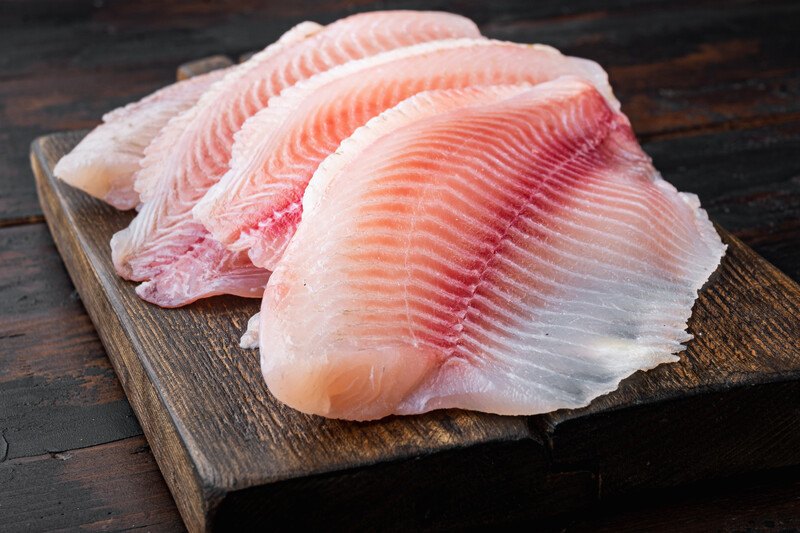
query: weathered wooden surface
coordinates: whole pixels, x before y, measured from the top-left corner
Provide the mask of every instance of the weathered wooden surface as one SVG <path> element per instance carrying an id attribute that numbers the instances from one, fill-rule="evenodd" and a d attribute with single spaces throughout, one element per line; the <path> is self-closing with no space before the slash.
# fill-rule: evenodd
<path id="1" fill-rule="evenodd" d="M 85 529 L 97 530 L 146 528 L 150 531 L 173 531 L 182 529 L 182 524 L 172 505 L 163 505 L 170 502 L 170 495 L 146 442 L 142 435 L 69 451 L 51 452 L 20 458 L 8 459 L 0 469 L 0 514 L 3 518 L 2 529 L 6 531 L 31 531 Z"/>
<path id="2" fill-rule="evenodd" d="M 504 417 L 451 410 L 413 417 L 393 417 L 380 422 L 357 424 L 302 415 L 276 402 L 263 385 L 254 352 L 238 349 L 235 341 L 258 302 L 220 297 L 177 310 L 163 310 L 137 299 L 132 285 L 115 276 L 107 245 L 113 233 L 126 226 L 132 215 L 119 212 L 55 180 L 51 168 L 82 136 L 66 132 L 38 139 L 33 145 L 32 158 L 42 204 L 50 229 L 130 398 L 190 529 L 204 529 L 215 523 L 229 525 L 242 520 L 287 519 L 307 506 L 300 523 L 355 527 L 353 508 L 385 523 L 418 527 L 506 519 L 510 493 L 555 510 L 587 505 L 601 496 L 600 478 L 605 494 L 623 494 L 635 487 L 670 485 L 748 470 L 800 464 L 800 287 L 720 228 L 729 247 L 722 264 L 696 303 L 689 329 L 696 337 L 678 363 L 631 376 L 616 390 L 583 409 L 530 418 Z M 444 478 L 437 490 L 453 494 L 453 500 L 435 499 L 425 491 L 411 490 L 398 495 L 387 509 L 363 499 L 391 483 L 428 485 Z M 781 444 L 755 448 L 746 426 L 759 425 L 755 439 L 783 434 Z M 550 482 L 566 494 L 557 502 L 542 499 Z M 735 439 L 720 438 L 713 420 L 721 418 Z M 459 461 L 457 453 L 471 458 L 476 448 L 493 461 Z M 441 523 L 422 505 L 432 500 L 439 507 Z M 720 462 L 714 443 L 730 451 Z M 675 442 L 674 456 L 664 456 L 667 442 Z M 504 496 L 488 507 L 486 493 Z M 764 411 L 784 399 L 784 410 Z M 457 479 L 466 464 L 471 464 L 468 477 Z M 309 500 L 309 491 L 326 496 Z"/>
<path id="3" fill-rule="evenodd" d="M 116 439 L 140 435 L 139 426 L 124 396 L 91 322 L 85 314 L 78 295 L 69 280 L 46 227 L 37 224 L 6 228 L 0 234 L 0 285 L 2 301 L 14 309 L 3 313 L 0 335 L 2 358 L 0 377 L 0 427 L 8 449 L 0 457 L 14 459 L 73 449 Z M 91 417 L 93 424 L 85 423 Z"/>
<path id="4" fill-rule="evenodd" d="M 532 439 L 525 419 L 452 411 L 438 412 L 418 417 L 395 417 L 381 422 L 357 424 L 303 415 L 275 401 L 267 390 L 259 373 L 257 352 L 239 349 L 236 342 L 248 319 L 258 308 L 258 300 L 216 297 L 179 310 L 164 310 L 141 301 L 133 291 L 134 285 L 118 279 L 111 264 L 107 243 L 114 232 L 126 226 L 132 215 L 119 212 L 53 179 L 51 170 L 57 160 L 79 140 L 81 135 L 68 133 L 45 137 L 35 142 L 32 155 L 41 200 L 51 232 L 143 426 L 190 529 L 204 528 L 220 501 L 231 492 L 272 483 L 422 456 L 455 448 Z M 544 448 L 532 446 L 519 468 L 544 464 Z"/>
<path id="5" fill-rule="evenodd" d="M 97 443 L 136 441 L 139 430 L 109 363 L 43 225 L 26 156 L 29 141 L 41 133 L 94 126 L 103 112 L 139 97 L 173 80 L 176 64 L 223 51 L 232 57 L 261 46 L 303 17 L 322 21 L 373 5 L 368 2 L 339 4 L 322 1 L 267 6 L 239 0 L 228 2 L 96 2 L 92 0 L 13 0 L 0 5 L 0 210 L 0 226 L 29 225 L 24 228 L 0 228 L 0 435 L 0 487 L 6 479 L 37 481 L 44 471 L 31 466 L 30 455 L 60 467 L 64 461 L 45 454 L 78 449 L 88 458 L 116 453 L 113 464 L 122 469 L 131 459 L 123 447 Z M 800 122 L 796 114 L 798 87 L 800 6 L 792 2 L 712 2 L 617 0 L 600 5 L 594 2 L 439 2 L 434 7 L 458 11 L 475 18 L 490 35 L 550 42 L 608 65 L 616 90 L 659 170 L 681 189 L 697 191 L 712 217 L 797 281 L 800 277 L 800 138 Z M 607 530 L 698 530 L 776 530 L 795 527 L 800 511 L 800 490 L 796 471 L 781 479 L 768 476 L 757 482 L 741 478 L 702 488 L 701 492 L 673 491 L 672 496 L 631 500 L 627 497 L 596 515 L 582 513 L 581 527 L 607 526 Z M 135 525 L 151 530 L 172 529 L 180 519 L 155 470 L 151 477 L 128 475 L 114 479 L 121 491 L 107 492 L 108 462 L 85 460 L 79 469 L 58 470 L 75 484 L 37 482 L 38 491 L 5 491 L 0 498 L 0 530 L 36 529 L 38 517 L 24 511 L 50 503 L 64 513 L 60 523 L 67 527 L 95 522 L 85 510 L 105 505 L 114 510 L 102 527 L 130 527 L 129 515 L 144 505 L 148 510 Z M 78 484 L 81 497 L 69 496 Z M 149 491 L 165 496 L 147 498 Z"/>

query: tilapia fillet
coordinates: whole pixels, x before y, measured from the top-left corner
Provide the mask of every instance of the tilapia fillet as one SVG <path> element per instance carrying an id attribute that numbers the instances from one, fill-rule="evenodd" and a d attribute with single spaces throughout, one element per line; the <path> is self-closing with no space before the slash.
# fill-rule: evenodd
<path id="1" fill-rule="evenodd" d="M 246 254 L 231 252 L 211 238 L 202 225 L 192 218 L 191 209 L 228 168 L 234 136 L 246 119 L 267 105 L 271 98 L 287 87 L 336 65 L 391 49 L 421 42 L 461 37 L 479 37 L 479 32 L 474 23 L 460 16 L 443 13 L 399 11 L 360 14 L 343 19 L 323 28 L 313 23 L 304 23 L 289 32 L 277 42 L 232 71 L 202 96 L 196 106 L 171 122 L 147 149 L 136 183 L 145 205 L 128 228 L 116 234 L 112 240 L 112 256 L 118 273 L 128 279 L 148 282 L 136 292 L 149 301 L 169 308 L 220 292 L 259 297 L 266 281 L 266 272 L 251 265 Z M 177 280 L 191 283 L 187 286 L 174 286 Z"/>
<path id="2" fill-rule="evenodd" d="M 718 264 L 725 248 L 694 195 L 681 193 L 662 179 L 636 141 L 629 124 L 590 83 L 568 77 L 532 87 L 491 87 L 420 93 L 367 123 L 327 158 L 312 178 L 303 200 L 304 217 L 266 288 L 261 312 L 261 365 L 266 384 L 278 399 L 301 411 L 330 417 L 361 420 L 447 408 L 461 408 L 505 414 L 533 414 L 583 406 L 594 398 L 615 389 L 624 377 L 672 360 L 691 336 L 684 330 L 698 291 Z"/>
<path id="3" fill-rule="evenodd" d="M 103 123 L 90 132 L 70 153 L 60 159 L 54 170 L 55 176 L 95 197 L 105 201 L 118 209 L 126 210 L 136 207 L 140 201 L 139 195 L 134 188 L 134 176 L 138 172 L 145 149 L 171 119 L 192 107 L 209 87 L 224 76 L 229 69 L 221 69 L 169 85 L 140 100 L 110 112 L 103 116 Z"/>
<path id="4" fill-rule="evenodd" d="M 267 107 L 247 121 L 236 137 L 230 169 L 194 208 L 193 213 L 217 239 L 236 252 L 246 251 L 255 265 L 270 269 L 275 267 L 302 216 L 302 198 L 306 185 L 322 160 L 335 150 L 339 143 L 371 118 L 420 91 L 495 84 L 538 83 L 569 74 L 578 75 L 590 81 L 618 108 L 605 71 L 593 61 L 565 56 L 551 47 L 485 40 L 463 39 L 428 43 L 392 51 L 337 67 L 286 90 Z"/>

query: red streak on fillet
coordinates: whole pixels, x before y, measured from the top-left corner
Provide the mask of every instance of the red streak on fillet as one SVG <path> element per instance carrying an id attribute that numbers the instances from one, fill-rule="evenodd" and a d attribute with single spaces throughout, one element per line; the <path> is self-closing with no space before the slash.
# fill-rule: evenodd
<path id="1" fill-rule="evenodd" d="M 502 210 L 482 212 L 484 228 L 478 239 L 471 243 L 475 258 L 462 265 L 467 273 L 452 269 L 436 279 L 424 278 L 438 289 L 422 295 L 437 302 L 431 308 L 442 321 L 429 320 L 417 327 L 417 339 L 438 348 L 444 359 L 455 356 L 464 358 L 477 365 L 472 356 L 476 351 L 464 343 L 463 331 L 469 324 L 480 325 L 483 332 L 499 331 L 504 327 L 512 327 L 515 317 L 497 311 L 487 302 L 493 299 L 489 288 L 496 284 L 496 278 L 503 269 L 498 262 L 499 257 L 508 253 L 509 229 L 525 220 L 526 239 L 541 241 L 539 246 L 551 254 L 555 253 L 544 229 L 552 224 L 558 213 L 569 208 L 571 204 L 566 198 L 580 196 L 581 189 L 593 181 L 594 176 L 583 169 L 603 169 L 611 163 L 613 154 L 604 149 L 620 124 L 598 95 L 595 104 L 605 111 L 601 120 L 592 124 L 595 128 L 587 133 L 588 137 L 564 138 L 562 132 L 553 132 L 552 143 L 544 147 L 546 163 L 537 160 L 535 154 L 524 160 L 525 166 L 520 174 L 508 176 L 515 186 L 504 190 Z M 404 175 L 402 181 L 425 180 L 425 175 L 446 175 L 444 164 L 432 159 L 415 163 L 415 174 Z M 479 141 L 467 141 L 459 148 L 461 153 L 447 154 L 454 159 L 469 160 L 465 155 L 473 155 L 487 148 Z M 565 172 L 577 171 L 583 179 L 577 182 L 563 179 Z M 482 199 L 482 190 L 478 187 L 469 190 L 479 203 Z M 405 215 L 414 216 L 412 210 L 406 206 L 396 208 Z M 534 288 L 545 294 L 553 291 L 548 285 Z M 421 279 L 421 273 L 412 267 L 411 277 Z M 494 341 L 479 334 L 481 342 L 491 345 Z M 460 224 L 451 211 L 449 216 L 454 227 Z M 553 271 L 540 273 L 546 278 L 558 275 Z M 411 265 L 421 264 L 416 256 Z M 536 146 L 530 139 L 530 144 L 521 148 Z M 502 272 L 507 278 L 511 273 Z"/>

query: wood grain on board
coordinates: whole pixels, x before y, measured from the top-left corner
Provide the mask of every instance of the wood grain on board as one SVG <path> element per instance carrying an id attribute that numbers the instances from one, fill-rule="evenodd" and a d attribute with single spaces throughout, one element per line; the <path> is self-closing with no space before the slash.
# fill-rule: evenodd
<path id="1" fill-rule="evenodd" d="M 130 530 L 145 527 L 147 531 L 181 531 L 182 523 L 171 502 L 170 493 L 142 435 L 83 448 L 52 452 L 20 458 L 8 459 L 0 470 L 0 513 L 3 531 Z"/>
<path id="2" fill-rule="evenodd" d="M 106 243 L 132 218 L 55 180 L 51 168 L 81 137 L 82 133 L 63 133 L 41 138 L 33 144 L 32 159 L 42 204 L 51 232 L 130 399 L 190 530 L 267 519 L 285 521 L 299 512 L 305 525 L 353 525 L 364 518 L 350 512 L 358 503 L 398 485 L 420 489 L 397 491 L 390 504 L 358 509 L 399 527 L 466 524 L 554 512 L 589 504 L 607 493 L 620 495 L 635 487 L 670 485 L 738 472 L 800 463 L 800 405 L 791 399 L 800 397 L 800 288 L 720 227 L 729 252 L 698 299 L 689 327 L 696 337 L 677 363 L 632 375 L 616 391 L 579 410 L 534 417 L 505 417 L 451 410 L 412 417 L 393 417 L 373 423 L 351 423 L 303 415 L 275 401 L 262 382 L 256 353 L 239 349 L 235 341 L 258 302 L 234 298 L 213 298 L 176 310 L 161 309 L 139 300 L 132 284 L 116 277 Z M 769 412 L 756 421 L 759 433 L 750 439 L 747 427 L 761 411 Z M 686 463 L 686 453 L 698 452 L 708 461 Z M 715 441 L 734 448 L 720 458 Z M 784 401 L 786 409 L 764 410 L 764 406 Z M 448 493 L 450 498 L 431 499 L 432 490 Z"/>
<path id="3" fill-rule="evenodd" d="M 11 0 L 0 6 L 0 49 L 7 52 L 0 61 L 0 216 L 0 295 L 5 303 L 0 314 L 0 515 L 4 530 L 24 531 L 59 525 L 66 527 L 176 529 L 176 510 L 152 461 L 143 466 L 151 452 L 143 447 L 139 429 L 103 349 L 44 226 L 25 152 L 31 139 L 46 132 L 92 127 L 104 112 L 138 98 L 172 81 L 177 64 L 221 51 L 232 57 L 261 47 L 303 17 L 323 22 L 377 5 L 367 1 L 343 4 L 321 0 L 279 4 L 234 0 L 226 3 L 169 1 Z M 475 19 L 488 36 L 545 42 L 599 61 L 611 71 L 612 82 L 657 168 L 680 189 L 697 192 L 712 217 L 797 281 L 800 277 L 800 122 L 797 115 L 800 4 L 789 2 L 733 1 L 722 6 L 712 1 L 612 0 L 600 8 L 596 2 L 436 1 L 434 8 L 458 11 Z M 600 507 L 557 523 L 556 530 L 589 524 L 615 530 L 703 531 L 724 529 L 768 530 L 798 527 L 797 470 L 785 477 L 768 473 L 756 484 L 746 478 L 682 487 L 669 493 L 612 499 L 606 471 L 596 480 L 606 498 Z M 720 392 L 715 403 L 706 403 L 705 421 L 680 427 L 684 435 L 664 443 L 665 452 L 634 457 L 630 467 L 667 486 L 687 472 L 695 476 L 725 475 L 729 455 L 740 464 L 758 465 L 763 448 L 772 456 L 797 429 L 792 420 L 775 420 L 774 412 L 796 404 L 796 397 L 764 397 L 743 411 L 752 392 L 745 386 L 739 398 Z M 698 407 L 689 398 L 660 423 L 632 424 L 630 436 L 651 445 L 680 420 L 680 412 Z M 624 437 L 627 429 L 612 419 L 603 426 L 572 425 L 580 434 L 612 428 Z M 593 464 L 575 464 L 571 454 L 562 453 L 557 470 L 575 471 Z M 684 451 L 700 434 L 710 443 L 701 455 Z M 633 447 L 606 440 L 601 447 L 615 447 L 617 465 Z M 422 4 L 389 2 L 380 7 L 418 7 Z M 561 424 L 554 440 L 566 435 L 571 426 Z M 80 468 L 65 467 L 80 458 Z M 717 474 L 710 456 L 722 466 Z M 118 490 L 109 490 L 109 476 Z"/>
<path id="4" fill-rule="evenodd" d="M 398 418 L 371 424 L 354 424 L 303 415 L 276 402 L 268 393 L 259 372 L 256 352 L 238 349 L 237 340 L 249 316 L 258 310 L 258 301 L 233 298 L 209 299 L 183 309 L 167 310 L 143 303 L 133 292 L 133 285 L 118 279 L 110 262 L 107 243 L 114 232 L 126 226 L 132 214 L 117 211 L 53 179 L 51 170 L 56 161 L 80 139 L 80 133 L 45 137 L 34 144 L 33 161 L 42 202 L 53 237 L 101 337 L 190 528 L 200 528 L 226 495 L 237 490 L 379 463 L 400 460 L 471 445 L 529 439 L 531 434 L 524 419 L 443 411 L 422 417 Z M 525 464 L 536 465 L 536 452 L 526 453 Z"/>

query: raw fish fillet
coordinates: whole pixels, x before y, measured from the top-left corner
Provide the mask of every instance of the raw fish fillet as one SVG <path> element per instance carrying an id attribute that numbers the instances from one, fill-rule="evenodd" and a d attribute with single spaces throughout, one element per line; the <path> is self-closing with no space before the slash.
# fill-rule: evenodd
<path id="1" fill-rule="evenodd" d="M 122 210 L 132 209 L 139 204 L 139 195 L 133 188 L 133 177 L 138 170 L 145 149 L 167 123 L 172 118 L 193 106 L 204 92 L 215 82 L 223 77 L 229 69 L 221 69 L 172 84 L 149 95 L 138 101 L 112 111 L 103 116 L 103 123 L 90 132 L 70 153 L 61 158 L 54 170 L 55 175 L 69 184 Z"/>
<path id="2" fill-rule="evenodd" d="M 338 64 L 394 48 L 426 41 L 480 35 L 474 23 L 460 16 L 443 13 L 402 11 L 359 14 L 338 21 L 322 29 L 318 25 L 307 23 L 294 28 L 277 43 L 269 47 L 229 74 L 202 97 L 196 106 L 170 123 L 148 149 L 136 182 L 144 203 L 142 210 L 127 229 L 116 234 L 112 240 L 112 256 L 118 273 L 125 278 L 145 282 L 136 292 L 146 300 L 168 308 L 221 292 L 247 296 L 260 296 L 266 281 L 266 272 L 253 266 L 244 253 L 232 253 L 210 237 L 201 224 L 191 217 L 191 208 L 227 170 L 234 134 L 247 118 L 265 106 L 271 98 L 295 83 Z"/>
<path id="3" fill-rule="evenodd" d="M 272 270 L 276 265 L 302 216 L 301 200 L 307 183 L 322 160 L 356 129 L 375 116 L 406 98 L 423 90 L 453 88 L 490 84 L 539 83 L 567 74 L 579 75 L 589 80 L 618 108 L 605 71 L 592 61 L 564 56 L 551 47 L 485 40 L 464 40 L 430 43 L 393 51 L 335 68 L 289 89 L 246 123 L 236 138 L 230 170 L 195 207 L 194 214 L 216 238 L 235 251 L 247 251 L 254 264 Z"/>
<path id="4" fill-rule="evenodd" d="M 362 420 L 450 407 L 506 414 L 526 415 L 584 406 L 596 397 L 615 389 L 622 379 L 636 371 L 674 360 L 691 336 L 685 330 L 697 292 L 717 266 L 725 249 L 696 196 L 679 192 L 662 179 L 636 141 L 629 124 L 589 83 L 567 77 L 530 88 L 489 88 L 421 93 L 374 119 L 348 139 L 318 168 L 305 195 L 303 220 L 267 286 L 261 310 L 261 364 L 265 381 L 276 398 L 301 411 L 329 417 Z"/>

